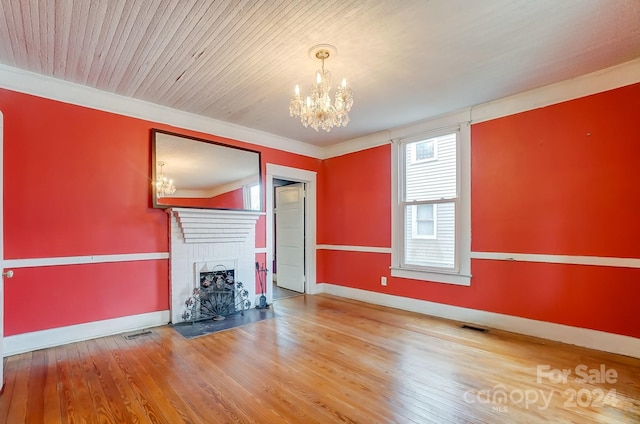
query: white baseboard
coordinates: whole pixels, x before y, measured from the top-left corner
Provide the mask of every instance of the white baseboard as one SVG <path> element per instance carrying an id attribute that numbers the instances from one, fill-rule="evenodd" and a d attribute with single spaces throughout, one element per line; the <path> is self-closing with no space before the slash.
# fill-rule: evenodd
<path id="1" fill-rule="evenodd" d="M 101 337 L 168 324 L 170 320 L 170 314 L 169 310 L 160 311 L 111 319 L 27 333 L 4 337 L 4 357 L 22 353 Z"/>
<path id="2" fill-rule="evenodd" d="M 400 309 L 477 325 L 546 339 L 633 357 L 640 358 L 640 339 L 616 334 L 513 316 L 414 299 L 334 285 L 326 283 L 317 284 L 317 293 L 324 293 L 389 307 Z"/>

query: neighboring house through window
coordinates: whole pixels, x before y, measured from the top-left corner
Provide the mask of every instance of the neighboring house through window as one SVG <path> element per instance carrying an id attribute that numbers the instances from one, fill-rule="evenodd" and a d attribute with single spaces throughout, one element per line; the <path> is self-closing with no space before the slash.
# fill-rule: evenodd
<path id="1" fill-rule="evenodd" d="M 418 163 L 437 159 L 437 144 L 435 140 L 425 140 L 410 144 L 411 152 L 410 156 L 413 163 Z"/>
<path id="2" fill-rule="evenodd" d="M 437 209 L 437 204 L 424 204 L 422 205 L 414 205 L 411 212 L 413 221 L 411 226 L 412 230 L 412 238 L 419 239 L 435 239 L 436 235 L 437 221 L 436 223 Z"/>

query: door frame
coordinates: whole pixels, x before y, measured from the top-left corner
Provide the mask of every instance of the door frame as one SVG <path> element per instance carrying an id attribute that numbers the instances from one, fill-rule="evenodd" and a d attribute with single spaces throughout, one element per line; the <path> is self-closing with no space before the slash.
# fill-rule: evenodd
<path id="1" fill-rule="evenodd" d="M 306 272 L 304 263 L 305 253 L 305 230 L 304 226 L 305 220 L 305 183 L 286 181 L 287 184 L 281 185 L 274 184 L 274 240 L 273 244 L 274 248 L 273 275 L 277 275 L 278 279 L 274 284 L 273 289 L 282 288 L 305 294 Z M 289 265 L 289 272 L 284 271 Z M 289 251 L 288 255 L 282 251 Z M 283 193 L 287 193 L 283 199 Z"/>
<path id="2" fill-rule="evenodd" d="M 3 178 L 4 172 L 3 159 L 3 139 L 4 133 L 3 114 L 0 110 L 0 275 L 0 356 L 0 395 L 4 390 L 4 371 L 3 367 L 4 363 L 4 290 L 4 245 L 3 202 Z"/>
<path id="3" fill-rule="evenodd" d="M 274 258 L 273 233 L 274 235 L 273 211 L 274 207 L 273 200 L 274 187 L 273 182 L 274 178 L 298 182 L 305 184 L 305 209 L 304 213 L 305 239 L 304 247 L 305 251 L 305 294 L 314 294 L 318 292 L 316 280 L 316 172 L 284 166 L 266 163 L 266 172 L 265 188 L 266 200 L 266 256 L 267 268 L 270 268 Z M 269 272 L 267 278 L 267 302 L 273 302 L 273 273 Z"/>

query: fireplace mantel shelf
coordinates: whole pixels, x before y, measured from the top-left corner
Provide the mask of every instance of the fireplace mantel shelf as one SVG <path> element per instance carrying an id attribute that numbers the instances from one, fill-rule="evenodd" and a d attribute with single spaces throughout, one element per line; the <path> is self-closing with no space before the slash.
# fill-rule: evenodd
<path id="1" fill-rule="evenodd" d="M 183 208 L 169 208 L 166 213 L 174 215 L 177 220 L 183 236 L 186 243 L 216 243 L 243 242 L 253 230 L 259 217 L 265 215 L 265 212 L 207 209 Z"/>

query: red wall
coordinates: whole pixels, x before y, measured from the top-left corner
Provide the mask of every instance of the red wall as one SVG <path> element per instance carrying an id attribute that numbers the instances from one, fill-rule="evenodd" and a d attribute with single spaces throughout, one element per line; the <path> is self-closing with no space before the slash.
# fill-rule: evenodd
<path id="1" fill-rule="evenodd" d="M 630 86 L 474 125 L 471 132 L 472 185 L 472 252 L 488 252 L 640 258 L 640 222 L 637 217 L 640 206 L 640 134 L 632 127 L 640 110 L 640 83 Z M 472 259 L 472 279 L 470 287 L 395 278 L 389 276 L 390 254 L 320 250 L 318 254 L 318 281 L 384 293 L 632 336 L 640 338 L 640 320 L 636 311 L 640 290 L 640 269 Z M 390 146 L 385 146 L 327 160 L 323 163 L 320 189 L 318 243 L 323 244 L 390 247 Z M 388 276 L 388 287 L 380 286 L 380 276 Z"/>
<path id="2" fill-rule="evenodd" d="M 318 221 L 317 240 L 318 244 L 342 244 L 360 246 L 389 247 L 391 242 L 390 222 L 391 218 L 390 195 L 391 180 L 390 165 L 390 147 L 387 145 L 333 158 L 323 161 L 318 179 Z"/>
<path id="3" fill-rule="evenodd" d="M 150 207 L 150 128 L 159 128 L 262 151 L 263 176 L 266 162 L 318 172 L 318 244 L 391 247 L 390 146 L 382 146 L 322 161 L 286 152 L 0 89 L 0 108 L 4 115 L 4 182 L 5 258 L 18 259 L 161 252 L 168 251 L 168 225 L 166 212 Z M 640 138 L 632 126 L 640 109 L 640 83 L 627 87 L 483 123 L 472 125 L 472 251 L 640 258 L 640 225 L 636 217 L 640 204 Z M 640 269 L 480 260 L 472 260 L 472 284 L 468 287 L 393 278 L 389 276 L 390 254 L 319 250 L 317 257 L 318 281 L 505 314 L 640 337 L 636 300 L 640 294 Z M 13 279 L 5 281 L 5 335 L 14 334 L 168 309 L 168 260 L 19 268 Z M 256 247 L 265 248 L 265 216 L 258 221 Z M 387 287 L 379 286 L 382 274 L 390 279 Z M 264 254 L 257 254 L 255 259 L 264 263 Z"/>
<path id="4" fill-rule="evenodd" d="M 631 86 L 479 124 L 472 126 L 473 251 L 489 251 L 620 257 L 640 257 L 638 213 L 639 195 L 640 136 L 633 126 L 640 114 L 640 83 Z"/>
<path id="5" fill-rule="evenodd" d="M 163 198 L 158 200 L 159 205 L 166 204 L 179 205 L 183 207 L 218 208 L 223 209 L 243 209 L 244 205 L 244 200 L 243 189 L 239 188 L 219 195 L 214 197 L 206 198 L 183 198 L 179 197 Z"/>
<path id="6" fill-rule="evenodd" d="M 320 160 L 224 138 L 0 89 L 0 109 L 4 116 L 4 235 L 5 259 L 21 259 L 168 252 L 168 216 L 163 210 L 151 208 L 151 128 L 157 128 L 262 151 L 263 175 L 266 162 L 317 171 Z M 168 309 L 168 260 L 141 261 L 24 268 L 16 268 L 14 278 L 5 280 L 5 336 Z M 261 216 L 256 231 L 256 248 L 266 247 L 265 218 Z M 264 262 L 264 254 L 258 254 L 255 259 Z"/>
<path id="7" fill-rule="evenodd" d="M 5 330 L 9 335 L 150 312 L 169 309 L 168 260 L 145 261 L 106 263 L 26 268 L 16 269 L 14 278 L 5 283 Z"/>

